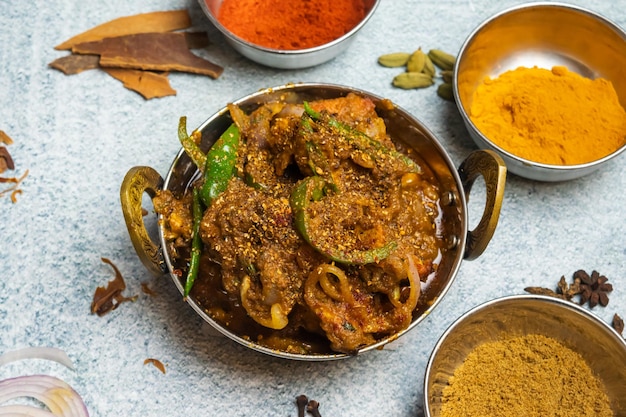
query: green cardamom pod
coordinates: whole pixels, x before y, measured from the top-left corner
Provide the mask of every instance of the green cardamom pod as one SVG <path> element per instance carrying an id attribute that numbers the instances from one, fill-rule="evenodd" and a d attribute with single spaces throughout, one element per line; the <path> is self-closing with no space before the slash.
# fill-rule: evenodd
<path id="1" fill-rule="evenodd" d="M 383 55 L 378 58 L 378 63 L 383 66 L 388 67 L 400 67 L 406 65 L 411 55 L 410 53 L 400 52 L 392 53 Z"/>
<path id="2" fill-rule="evenodd" d="M 442 78 L 445 83 L 452 83 L 453 77 L 453 71 L 451 70 L 442 70 L 441 73 Z"/>
<path id="3" fill-rule="evenodd" d="M 429 56 L 425 54 L 425 64 L 422 72 L 431 76 L 433 78 L 436 74 L 436 70 L 434 65 L 432 61 Z"/>
<path id="4" fill-rule="evenodd" d="M 393 86 L 404 89 L 410 89 L 423 88 L 428 87 L 434 84 L 434 81 L 432 77 L 426 74 L 419 72 L 407 72 L 396 75 L 392 82 Z"/>
<path id="5" fill-rule="evenodd" d="M 426 55 L 420 48 L 412 53 L 409 58 L 406 65 L 408 72 L 422 72 L 425 66 Z"/>
<path id="6" fill-rule="evenodd" d="M 431 49 L 428 53 L 428 55 L 436 66 L 437 66 L 443 70 L 453 70 L 455 64 L 456 58 L 452 55 L 441 50 L 435 49 Z"/>
<path id="7" fill-rule="evenodd" d="M 448 82 L 444 82 L 438 86 L 437 91 L 438 96 L 446 100 L 453 101 L 454 101 L 454 97 L 453 88 L 452 84 Z"/>

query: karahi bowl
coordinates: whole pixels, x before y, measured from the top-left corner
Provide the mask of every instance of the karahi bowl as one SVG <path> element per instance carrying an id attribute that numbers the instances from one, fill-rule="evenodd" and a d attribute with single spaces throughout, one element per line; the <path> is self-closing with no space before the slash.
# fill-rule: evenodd
<path id="1" fill-rule="evenodd" d="M 266 66 L 281 69 L 300 69 L 315 66 L 326 62 L 336 57 L 348 49 L 361 29 L 367 24 L 377 8 L 381 0 L 364 0 L 365 10 L 364 18 L 352 29 L 340 37 L 322 45 L 306 49 L 290 50 L 273 49 L 252 43 L 236 35 L 225 27 L 217 18 L 222 0 L 198 0 L 204 13 L 212 24 L 222 33 L 227 43 L 234 49 L 242 55 L 253 61 Z"/>
<path id="2" fill-rule="evenodd" d="M 424 409 L 426 417 L 437 417 L 441 415 L 443 392 L 456 369 L 475 348 L 483 343 L 494 342 L 509 337 L 519 337 L 532 334 L 536 334 L 554 339 L 562 345 L 581 355 L 594 374 L 603 384 L 613 412 L 618 417 L 626 414 L 626 342 L 619 333 L 593 313 L 572 302 L 546 296 L 534 295 L 514 295 L 491 300 L 471 309 L 459 318 L 446 330 L 437 343 L 428 361 L 424 381 Z"/>
<path id="3" fill-rule="evenodd" d="M 507 71 L 522 67 L 537 67 L 549 69 L 555 66 L 565 66 L 571 71 L 591 79 L 604 78 L 612 82 L 623 108 L 626 101 L 626 33 L 614 23 L 594 12 L 573 5 L 556 3 L 526 3 L 503 11 L 487 19 L 470 34 L 462 46 L 457 58 L 453 80 L 455 100 L 471 137 L 479 148 L 493 150 L 503 158 L 510 172 L 529 179 L 550 182 L 572 180 L 594 172 L 619 156 L 626 148 L 626 143 L 618 149 L 597 160 L 575 165 L 551 165 L 528 160 L 505 150 L 477 128 L 470 118 L 474 92 L 486 77 L 495 78 Z"/>
<path id="4" fill-rule="evenodd" d="M 450 287 L 463 260 L 474 260 L 485 250 L 496 228 L 504 192 L 506 168 L 501 158 L 491 151 L 476 150 L 457 169 L 437 139 L 424 125 L 406 111 L 387 100 L 368 92 L 351 87 L 329 84 L 304 83 L 286 85 L 260 90 L 232 102 L 247 113 L 268 102 L 278 101 L 290 103 L 343 97 L 351 93 L 373 100 L 378 114 L 385 122 L 389 135 L 395 140 L 413 149 L 427 165 L 440 186 L 440 202 L 445 244 L 436 271 L 422 287 L 419 304 L 412 314 L 412 320 L 408 327 L 349 354 L 325 350 L 302 354 L 297 354 L 267 347 L 254 337 L 236 333 L 209 314 L 205 303 L 192 292 L 184 300 L 209 324 L 228 338 L 255 351 L 282 358 L 309 361 L 321 361 L 347 358 L 383 347 L 417 326 L 439 303 Z M 159 219 L 158 238 L 153 240 L 154 233 L 147 232 L 142 211 L 142 198 L 145 193 L 153 197 L 160 190 L 168 190 L 177 195 L 183 194 L 197 173 L 197 168 L 182 148 L 174 159 L 169 171 L 164 179 L 154 169 L 144 166 L 132 167 L 125 176 L 120 191 L 122 207 L 131 241 L 141 261 L 150 272 L 157 276 L 168 274 L 182 295 L 184 291 L 184 277 L 179 273 L 180 267 L 168 251 L 169 246 Z M 197 128 L 201 135 L 201 147 L 208 150 L 233 121 L 226 105 Z M 485 211 L 473 231 L 469 227 L 467 200 L 474 181 L 481 176 L 485 179 L 486 191 Z"/>

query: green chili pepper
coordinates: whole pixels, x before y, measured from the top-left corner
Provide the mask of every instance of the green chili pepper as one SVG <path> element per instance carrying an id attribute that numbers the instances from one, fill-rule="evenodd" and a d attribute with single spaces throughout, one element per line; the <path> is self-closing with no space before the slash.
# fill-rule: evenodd
<path id="1" fill-rule="evenodd" d="M 350 142 L 354 144 L 360 149 L 364 151 L 374 159 L 376 159 L 376 154 L 371 149 L 390 156 L 400 161 L 412 172 L 421 173 L 422 169 L 418 164 L 406 155 L 394 149 L 388 147 L 364 133 L 348 125 L 325 113 L 318 112 L 311 108 L 308 102 L 303 102 L 305 114 L 309 115 L 313 120 L 324 123 L 329 127 L 346 138 Z"/>
<path id="2" fill-rule="evenodd" d="M 202 248 L 202 241 L 200 235 L 200 225 L 203 213 L 200 191 L 198 188 L 193 188 L 192 194 L 193 198 L 192 205 L 193 222 L 191 256 L 187 275 L 185 283 L 183 296 L 186 298 L 189 294 L 196 278 L 198 273 Z"/>
<path id="3" fill-rule="evenodd" d="M 267 190 L 269 187 L 265 184 L 256 181 L 252 175 L 251 173 L 247 172 L 244 175 L 244 180 L 245 184 L 257 190 Z"/>
<path id="4" fill-rule="evenodd" d="M 206 162 L 206 156 L 204 152 L 200 149 L 198 145 L 194 139 L 198 133 L 197 131 L 192 132 L 191 136 L 188 135 L 186 127 L 186 117 L 182 116 L 179 120 L 178 135 L 180 141 L 187 154 L 198 168 L 199 170 L 204 171 L 205 166 Z"/>
<path id="5" fill-rule="evenodd" d="M 201 196 L 202 200 L 207 207 L 225 190 L 231 178 L 235 175 L 237 158 L 240 136 L 238 127 L 233 122 L 214 144 L 206 155 L 206 161 L 204 173 L 204 183 L 201 189 Z"/>
<path id="6" fill-rule="evenodd" d="M 202 246 L 200 235 L 200 224 L 203 214 L 203 204 L 208 207 L 226 188 L 229 181 L 234 175 L 239 143 L 239 130 L 234 123 L 221 135 L 205 156 L 192 137 L 187 135 L 185 117 L 181 117 L 179 124 L 179 139 L 185 150 L 197 167 L 204 172 L 204 183 L 200 189 L 194 187 L 192 191 L 193 200 L 192 205 L 193 222 L 191 256 L 186 280 L 184 288 L 184 297 L 188 296 L 198 273 Z"/>
<path id="7" fill-rule="evenodd" d="M 309 158 L 309 166 L 314 174 L 323 178 L 326 182 L 326 186 L 338 193 L 339 189 L 332 175 L 328 160 L 318 145 L 312 141 L 307 141 L 305 145 Z"/>
<path id="8" fill-rule="evenodd" d="M 398 246 L 395 241 L 390 242 L 381 247 L 368 250 L 356 250 L 347 252 L 333 248 L 325 248 L 321 247 L 312 235 L 309 225 L 310 219 L 307 210 L 308 206 L 312 202 L 321 200 L 327 194 L 329 184 L 322 177 L 316 176 L 310 176 L 301 181 L 294 189 L 290 198 L 290 203 L 294 215 L 295 225 L 297 229 L 302 236 L 312 247 L 332 260 L 339 263 L 359 265 L 375 263 L 386 258 Z"/>

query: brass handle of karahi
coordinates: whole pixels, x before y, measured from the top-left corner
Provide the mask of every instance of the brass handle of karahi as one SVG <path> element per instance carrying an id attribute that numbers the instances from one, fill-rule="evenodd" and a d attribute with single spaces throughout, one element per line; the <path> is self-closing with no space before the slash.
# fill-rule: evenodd
<path id="1" fill-rule="evenodd" d="M 152 198 L 157 194 L 155 193 L 163 187 L 163 179 L 154 169 L 144 166 L 138 166 L 130 169 L 125 176 L 122 183 L 120 191 L 120 197 L 122 209 L 130 239 L 137 254 L 144 266 L 155 276 L 162 276 L 167 270 L 163 257 L 162 248 L 151 239 L 148 233 L 143 219 L 142 206 L 143 193 L 147 193 Z"/>
<path id="2" fill-rule="evenodd" d="M 486 248 L 494 233 L 499 219 L 504 193 L 507 169 L 505 163 L 501 157 L 491 150 L 478 150 L 473 152 L 463 161 L 458 170 L 466 198 L 468 202 L 471 189 L 476 179 L 481 175 L 484 179 L 486 190 L 486 197 L 485 208 L 480 221 L 475 229 L 468 231 L 465 248 L 464 259 L 472 260 L 481 255 Z"/>

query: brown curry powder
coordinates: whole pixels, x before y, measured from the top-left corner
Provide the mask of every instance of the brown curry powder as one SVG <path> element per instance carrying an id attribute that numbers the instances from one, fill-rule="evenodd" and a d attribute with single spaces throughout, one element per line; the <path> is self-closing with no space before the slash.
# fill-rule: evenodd
<path id="1" fill-rule="evenodd" d="M 449 385 L 443 389 L 441 417 L 520 417 L 552 417 L 613 416 L 609 401 L 600 382 L 580 355 L 551 338 L 534 334 L 481 344 L 472 351 L 449 379 Z"/>
<path id="2" fill-rule="evenodd" d="M 536 67 L 530 68 L 521 67 L 504 73 L 496 78 L 486 78 L 474 93 L 470 114 L 471 120 L 484 135 L 506 151 L 531 161 L 554 165 L 574 165 L 588 163 L 606 156 L 623 146 L 626 140 L 626 112 L 620 104 L 617 94 L 611 82 L 602 78 L 592 80 L 570 71 L 562 66 L 556 66 L 549 70 Z"/>

